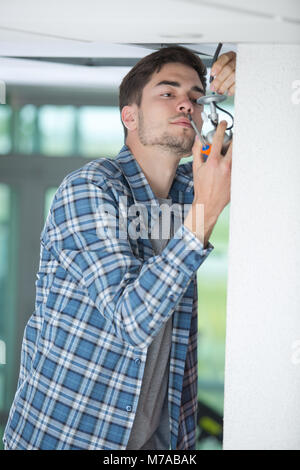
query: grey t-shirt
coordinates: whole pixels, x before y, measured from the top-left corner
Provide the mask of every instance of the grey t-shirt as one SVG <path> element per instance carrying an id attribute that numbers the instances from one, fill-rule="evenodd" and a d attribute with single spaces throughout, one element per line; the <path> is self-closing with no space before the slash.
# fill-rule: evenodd
<path id="1" fill-rule="evenodd" d="M 127 449 L 132 450 L 137 450 L 141 449 L 150 450 L 169 450 L 170 444 L 168 402 L 168 389 L 169 361 L 171 345 L 172 329 L 172 315 L 162 327 L 156 336 L 148 349 L 140 396 L 135 418 L 129 439 Z M 151 234 L 151 242 L 156 255 L 160 254 L 174 234 L 174 226 L 170 218 L 170 225 L 164 212 L 158 218 Z M 172 199 L 158 198 L 159 204 L 172 204 Z"/>

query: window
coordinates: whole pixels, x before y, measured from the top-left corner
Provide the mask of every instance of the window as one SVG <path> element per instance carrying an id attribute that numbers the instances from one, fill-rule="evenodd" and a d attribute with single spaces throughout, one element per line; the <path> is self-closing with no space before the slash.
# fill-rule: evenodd
<path id="1" fill-rule="evenodd" d="M 83 156 L 97 158 L 104 156 L 113 157 L 117 155 L 123 145 L 124 138 L 123 133 L 123 128 L 120 119 L 120 115 L 119 108 L 115 107 L 82 107 L 79 111 L 79 153 Z"/>
<path id="2" fill-rule="evenodd" d="M 11 120 L 12 112 L 10 107 L 6 105 L 1 105 L 0 108 L 0 154 L 6 154 L 10 152 L 11 150 Z"/>
<path id="3" fill-rule="evenodd" d="M 53 106 L 47 105 L 41 107 L 39 111 L 38 123 L 39 129 L 39 138 L 40 152 L 45 155 L 54 156 L 68 156 L 75 153 L 74 149 L 75 115 L 75 109 L 71 106 Z"/>
<path id="4" fill-rule="evenodd" d="M 80 107 L 68 106 L 45 105 L 38 107 L 28 104 L 19 109 L 13 109 L 3 104 L 0 108 L 0 154 L 16 153 L 25 154 L 39 154 L 54 157 L 82 156 L 87 158 L 112 157 L 116 156 L 124 143 L 123 128 L 120 119 L 119 107 L 113 106 L 84 106 Z"/>
<path id="5" fill-rule="evenodd" d="M 44 204 L 44 220 L 46 221 L 55 193 L 56 192 L 58 188 L 56 187 L 51 187 L 46 190 Z"/>
<path id="6" fill-rule="evenodd" d="M 42 175 L 39 184 L 41 194 L 34 197 L 43 207 L 37 211 L 36 218 L 46 219 L 58 184 L 63 180 L 73 164 L 75 169 L 83 165 L 86 159 L 116 156 L 124 143 L 124 136 L 118 107 L 74 106 L 60 106 L 46 105 L 39 107 L 29 103 L 18 110 L 13 110 L 7 105 L 0 105 L 0 154 L 18 153 L 24 155 L 34 170 L 38 159 L 31 154 L 60 158 L 53 164 L 53 159 L 44 158 L 42 173 L 38 167 L 36 174 Z M 200 401 L 209 407 L 222 418 L 223 414 L 224 384 L 226 296 L 227 282 L 227 255 L 229 224 L 229 206 L 227 206 L 219 218 L 210 240 L 215 247 L 208 259 L 198 270 L 199 334 L 198 348 L 199 382 L 198 392 Z M 14 377 L 16 376 L 19 359 L 14 352 L 18 319 L 15 314 L 15 299 L 19 294 L 16 290 L 15 275 L 17 268 L 18 259 L 16 238 L 19 232 L 16 228 L 17 219 L 16 194 L 6 181 L 2 184 L 0 170 L 0 439 L 12 399 L 15 393 Z M 212 436 L 219 429 L 208 419 L 204 422 L 211 430 L 210 437 L 201 443 L 201 448 L 222 448 L 221 442 Z M 35 226 L 26 226 L 27 234 L 26 250 L 32 249 L 32 232 L 39 234 L 41 221 L 34 220 Z M 25 175 L 19 174 L 20 182 L 32 198 L 33 185 L 36 180 L 25 180 Z M 222 105 L 231 112 L 233 106 L 229 100 Z M 15 179 L 16 168 L 12 164 L 11 173 Z M 18 312 L 19 316 L 33 313 L 28 308 L 28 312 Z M 226 115 L 220 113 L 227 121 L 231 125 L 230 118 Z M 38 242 L 35 238 L 34 249 L 39 250 Z M 24 236 L 21 245 L 25 246 Z M 193 157 L 187 157 L 183 162 Z M 5 360 L 7 365 L 1 364 Z"/>
<path id="7" fill-rule="evenodd" d="M 13 293 L 15 292 L 15 266 L 16 260 L 15 255 L 16 247 L 15 238 L 16 230 L 14 224 L 15 220 L 14 199 L 14 194 L 12 190 L 8 185 L 0 184 L 0 437 L 4 426 L 14 390 L 14 373 L 16 360 L 14 352 L 15 350 L 15 331 L 14 327 L 15 323 L 15 297 Z M 2 442 L 0 442 L 1 449 Z"/>
<path id="8" fill-rule="evenodd" d="M 15 135 L 16 135 L 16 140 L 14 144 L 15 151 L 18 153 L 27 154 L 35 153 L 37 150 L 37 134 L 36 130 L 37 122 L 37 108 L 33 105 L 28 104 L 21 108 L 18 114 L 17 127 Z"/>
<path id="9" fill-rule="evenodd" d="M 201 441 L 201 449 L 222 449 L 220 438 L 222 434 L 222 423 L 224 399 L 225 342 L 226 332 L 226 305 L 227 283 L 227 271 L 228 261 L 227 257 L 229 230 L 229 223 L 230 205 L 227 205 L 221 214 L 214 228 L 210 241 L 215 248 L 207 260 L 199 269 L 197 274 L 198 288 L 198 400 L 210 408 L 219 418 L 203 420 L 203 429 L 211 436 Z M 208 429 L 204 428 L 206 424 Z"/>

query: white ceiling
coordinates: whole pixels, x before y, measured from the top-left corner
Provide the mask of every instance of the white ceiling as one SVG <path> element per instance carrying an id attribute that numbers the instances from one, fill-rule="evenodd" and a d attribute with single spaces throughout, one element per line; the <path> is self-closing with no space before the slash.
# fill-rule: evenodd
<path id="1" fill-rule="evenodd" d="M 92 43 L 103 42 L 116 43 L 203 42 L 207 43 L 224 42 L 267 42 L 296 43 L 300 42 L 300 0 L 150 0 L 111 0 L 107 1 L 95 0 L 7 0 L 1 3 L 0 34 L 1 47 L 0 54 L 12 54 L 13 47 L 25 51 L 27 41 L 32 48 L 35 43 L 35 51 L 47 50 L 49 54 L 67 53 L 77 47 L 79 51 L 86 51 L 85 46 L 97 47 Z"/>
<path id="2" fill-rule="evenodd" d="M 218 42 L 222 41 L 224 45 L 222 51 L 236 50 L 236 43 L 242 42 L 271 43 L 300 43 L 300 0 L 147 0 L 111 0 L 107 1 L 95 0 L 53 0 L 49 1 L 33 0 L 7 0 L 1 2 L 0 31 L 0 81 L 10 84 L 51 85 L 55 86 L 116 87 L 130 67 L 92 67 L 42 62 L 27 59 L 41 57 L 57 57 L 94 58 L 137 59 L 151 52 L 162 44 L 172 43 L 183 44 L 200 53 L 212 55 Z"/>

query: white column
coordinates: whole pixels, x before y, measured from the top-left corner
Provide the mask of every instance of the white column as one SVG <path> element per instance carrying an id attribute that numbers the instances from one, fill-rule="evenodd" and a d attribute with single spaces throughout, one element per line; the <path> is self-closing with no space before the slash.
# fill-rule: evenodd
<path id="1" fill-rule="evenodd" d="M 238 46 L 237 87 L 235 101 L 235 130 L 232 175 L 227 313 L 224 425 L 224 449 L 300 449 L 300 45 L 282 45 L 244 44 Z"/>

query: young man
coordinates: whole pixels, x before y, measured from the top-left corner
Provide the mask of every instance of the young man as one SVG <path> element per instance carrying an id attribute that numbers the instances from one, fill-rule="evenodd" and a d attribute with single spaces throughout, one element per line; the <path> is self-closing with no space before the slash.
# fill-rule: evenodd
<path id="1" fill-rule="evenodd" d="M 6 449 L 195 449 L 195 439 L 197 398 L 197 270 L 213 248 L 208 240 L 217 219 L 230 197 L 231 147 L 223 158 L 220 153 L 225 127 L 224 122 L 219 125 L 208 161 L 201 158 L 201 147 L 186 115 L 190 113 L 199 129 L 202 125 L 201 108 L 195 102 L 205 91 L 205 68 L 199 58 L 185 48 L 175 47 L 160 50 L 141 60 L 124 79 L 120 87 L 120 109 L 127 142 L 116 159 L 96 159 L 65 178 L 56 194 L 41 237 L 41 257 L 37 283 L 36 308 L 25 329 L 18 386 L 5 431 L 4 442 Z M 235 54 L 230 53 L 221 55 L 214 68 L 216 89 L 222 92 L 234 90 Z M 165 234 L 161 233 L 159 225 L 163 218 L 163 203 L 177 206 L 177 211 Z M 193 163 L 179 165 L 180 158 L 194 155 Z"/>

